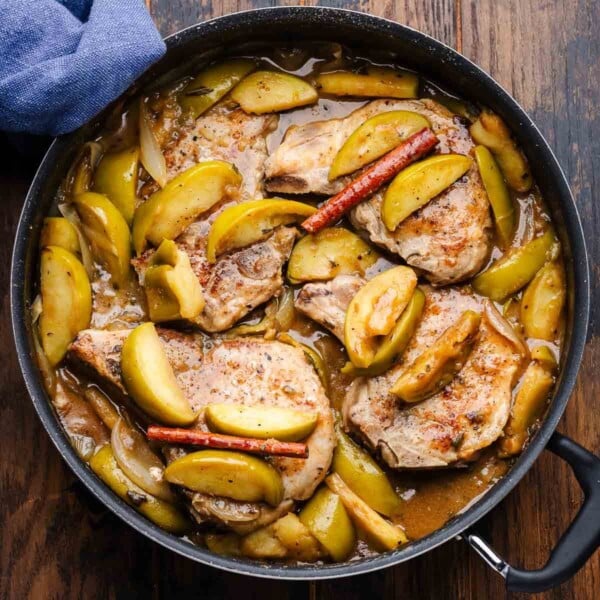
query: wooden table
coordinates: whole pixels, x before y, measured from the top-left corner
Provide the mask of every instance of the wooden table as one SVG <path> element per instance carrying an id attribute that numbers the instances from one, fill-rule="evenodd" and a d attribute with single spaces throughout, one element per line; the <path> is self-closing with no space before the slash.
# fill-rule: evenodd
<path id="1" fill-rule="evenodd" d="M 0 346 L 7 351 L 0 362 L 0 379 L 3 385 L 0 426 L 0 599 L 183 598 L 331 599 L 376 598 L 453 598 L 494 599 L 507 596 L 502 580 L 488 569 L 462 542 L 451 542 L 421 558 L 393 569 L 360 577 L 317 584 L 272 582 L 227 574 L 178 557 L 143 538 L 95 503 L 65 466 L 41 426 L 28 399 L 14 353 L 9 316 L 9 261 L 19 210 L 35 166 L 34 161 L 20 159 L 12 154 L 1 162 L 0 287 L 3 291 Z M 525 107 L 555 150 L 573 188 L 583 221 L 591 254 L 593 294 L 598 297 L 600 245 L 596 224 L 600 225 L 600 151 L 600 2 L 596 0 L 336 0 L 324 4 L 370 12 L 413 26 L 453 46 L 487 70 Z M 571 473 L 561 461 L 545 452 L 514 492 L 486 519 L 494 547 L 515 565 L 540 566 L 579 506 L 581 494 Z M 600 454 L 600 348 L 597 313 L 593 305 L 591 328 L 578 386 L 558 430 Z M 146 0 L 152 15 L 164 35 L 201 20 L 239 10 L 274 4 L 268 1 Z M 591 599 L 600 598 L 600 552 L 596 554 L 573 580 L 540 598 Z"/>

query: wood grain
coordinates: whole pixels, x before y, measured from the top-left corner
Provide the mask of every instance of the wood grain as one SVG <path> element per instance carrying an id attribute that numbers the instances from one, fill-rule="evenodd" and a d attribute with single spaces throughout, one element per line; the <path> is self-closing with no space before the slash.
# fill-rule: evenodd
<path id="1" fill-rule="evenodd" d="M 11 351 L 1 361 L 2 399 L 0 481 L 0 599 L 35 598 L 210 598 L 351 600 L 361 598 L 478 599 L 519 598 L 505 593 L 503 583 L 460 542 L 450 543 L 405 565 L 361 577 L 315 584 L 273 582 L 226 574 L 182 559 L 142 538 L 92 501 L 64 465 L 36 418 Z M 593 200 L 600 198 L 600 92 L 597 85 L 600 80 L 600 2 L 593 0 L 350 0 L 319 3 L 370 12 L 406 23 L 458 48 L 492 74 L 524 105 L 552 145 L 572 185 L 583 218 L 593 267 L 593 293 L 599 297 L 600 211 Z M 513 563 L 531 567 L 540 566 L 577 509 L 582 497 L 571 474 L 561 461 L 545 453 L 512 494 L 486 520 L 489 536 L 500 553 Z M 2 292 L 0 342 L 5 349 L 12 345 L 9 316 L 9 260 L 18 212 L 37 159 L 15 155 L 0 162 L 0 188 L 2 192 L 2 217 L 0 221 L 0 288 Z M 559 429 L 595 452 L 600 454 L 600 411 L 597 406 L 600 389 L 599 313 L 593 306 L 591 331 L 577 389 Z M 196 22 L 233 11 L 276 4 L 259 0 L 145 0 L 163 35 Z M 600 556 L 598 552 L 572 581 L 538 598 L 594 600 L 600 594 Z"/>
<path id="2" fill-rule="evenodd" d="M 592 0 L 576 2 L 541 2 L 534 0 L 485 2 L 486 10 L 481 10 L 481 3 L 462 3 L 463 53 L 491 73 L 528 111 L 556 153 L 570 183 L 581 214 L 592 263 L 592 297 L 597 298 L 600 292 L 597 266 L 600 249 L 596 234 L 600 216 L 593 199 L 599 190 L 597 177 L 600 161 L 598 90 L 594 83 L 600 79 L 600 44 L 591 24 L 600 19 L 600 5 Z M 532 568 L 541 567 L 560 534 L 568 525 L 580 502 L 581 494 L 574 479 L 561 461 L 545 453 L 517 489 L 490 517 L 491 538 L 498 551 L 514 563 Z M 600 381 L 597 368 L 600 349 L 597 303 L 592 302 L 592 317 L 587 349 L 574 396 L 558 429 L 600 454 L 600 420 L 593 414 Z M 600 554 L 596 553 L 583 570 L 570 582 L 544 596 L 551 598 L 596 598 L 600 589 Z M 525 532 L 515 540 L 514 531 Z M 491 594 L 492 587 L 480 587 Z"/>

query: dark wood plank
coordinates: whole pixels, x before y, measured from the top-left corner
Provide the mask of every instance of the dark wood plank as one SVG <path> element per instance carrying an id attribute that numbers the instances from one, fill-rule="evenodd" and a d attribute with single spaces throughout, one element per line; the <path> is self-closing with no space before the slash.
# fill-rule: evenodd
<path id="1" fill-rule="evenodd" d="M 276 2 L 268 0 L 225 0 L 218 2 L 197 2 L 193 0 L 147 0 L 153 17 L 163 35 L 167 35 L 181 28 L 206 19 L 237 11 L 273 6 L 315 5 L 336 7 L 361 11 L 403 22 L 436 37 L 450 45 L 456 45 L 455 30 L 455 0 L 422 1 L 416 0 L 399 0 L 392 2 L 381 0 L 326 0 L 321 2 L 306 0 Z"/>
<path id="2" fill-rule="evenodd" d="M 597 174 L 600 164 L 598 89 L 596 83 L 600 78 L 600 44 L 593 23 L 600 23 L 600 4 L 592 0 L 573 2 L 540 2 L 536 0 L 495 1 L 462 2 L 462 51 L 496 78 L 528 111 L 554 149 L 571 185 L 581 214 L 592 261 L 592 294 L 596 299 L 600 290 L 597 263 L 600 251 L 597 235 L 600 213 L 593 199 L 599 192 Z M 543 455 L 524 480 L 504 503 L 493 512 L 490 520 L 491 538 L 500 553 L 515 564 L 536 568 L 544 563 L 551 549 L 574 515 L 581 501 L 581 493 L 567 467 L 554 457 Z M 558 429 L 600 455 L 600 420 L 594 412 L 594 400 L 597 396 L 599 381 L 597 368 L 600 350 L 597 303 L 592 302 L 592 318 L 588 344 L 576 391 Z M 540 598 L 596 598 L 600 587 L 600 554 L 596 554 L 573 580 Z M 496 597 L 501 587 L 478 579 L 477 588 L 483 597 Z"/>
<path id="3" fill-rule="evenodd" d="M 94 503 L 69 473 L 41 427 L 26 394 L 14 355 L 9 352 L 0 365 L 0 374 L 4 387 L 0 425 L 3 454 L 0 464 L 0 520 L 2 528 L 0 555 L 0 598 L 68 598 L 207 597 L 352 599 L 365 597 L 406 598 L 506 598 L 503 584 L 461 542 L 452 542 L 408 564 L 358 578 L 316 584 L 271 582 L 226 574 L 182 559 L 148 542 Z M 600 168 L 599 112 L 600 44 L 596 31 L 600 18 L 600 4 L 594 0 L 396 0 L 337 0 L 321 4 L 361 10 L 395 19 L 426 32 L 462 50 L 496 77 L 530 112 L 555 149 L 569 177 L 582 212 L 594 267 L 593 290 L 598 294 L 598 267 L 600 244 L 595 235 L 600 219 L 592 197 L 600 195 L 597 173 Z M 543 455 L 514 493 L 488 517 L 487 524 L 495 547 L 514 563 L 534 567 L 541 564 L 578 507 L 581 497 L 573 478 L 560 460 Z M 8 306 L 8 266 L 18 210 L 36 161 L 30 158 L 15 157 L 1 163 L 2 215 L 0 222 L 0 288 L 2 292 L 1 344 L 8 349 L 12 343 Z M 593 406 L 599 387 L 598 313 L 594 312 L 588 347 L 577 390 L 559 429 L 595 451 L 600 452 L 600 416 Z M 190 0 L 145 0 L 163 35 L 195 22 L 238 10 L 277 4 L 259 0 L 225 0 L 221 2 Z M 539 598 L 596 598 L 600 585 L 600 558 L 597 554 L 573 581 Z"/>

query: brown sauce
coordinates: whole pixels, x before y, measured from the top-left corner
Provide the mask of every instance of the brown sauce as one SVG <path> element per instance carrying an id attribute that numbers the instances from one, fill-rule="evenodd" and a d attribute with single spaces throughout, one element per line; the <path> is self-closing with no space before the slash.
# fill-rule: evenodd
<path id="1" fill-rule="evenodd" d="M 404 527 L 409 539 L 418 539 L 440 528 L 450 519 L 467 508 L 480 497 L 500 478 L 508 471 L 509 463 L 505 460 L 499 459 L 493 448 L 486 452 L 475 462 L 465 467 L 448 470 L 403 473 L 392 476 L 397 490 L 403 501 L 398 512 L 394 515 L 393 520 Z"/>
<path id="2" fill-rule="evenodd" d="M 472 463 L 454 468 L 416 472 L 387 472 L 403 502 L 392 520 L 402 526 L 411 540 L 418 539 L 438 529 L 482 496 L 510 467 L 510 461 L 499 459 L 493 445 L 485 451 Z M 53 401 L 60 420 L 83 460 L 89 458 L 95 446 L 105 443 L 111 434 L 85 396 L 85 391 L 98 384 L 67 365 L 56 370 Z M 147 319 L 143 294 L 136 281 L 122 291 L 113 288 L 106 273 L 99 269 L 99 275 L 93 283 L 93 315 L 90 327 L 101 329 L 131 328 Z M 339 373 L 347 359 L 343 346 L 337 339 L 308 319 L 296 313 L 293 325 L 289 332 L 295 339 L 314 348 L 323 358 L 328 368 L 330 402 L 335 410 L 339 410 L 352 377 Z M 278 146 L 288 127 L 318 120 L 342 117 L 363 105 L 366 101 L 349 101 L 325 98 L 313 106 L 281 114 L 277 128 L 270 133 L 267 142 L 270 151 Z M 514 243 L 515 247 L 531 238 L 539 224 L 550 219 L 535 187 L 530 194 L 512 194 L 519 208 L 518 228 Z M 128 147 L 136 129 L 134 109 L 129 105 L 114 113 L 108 127 L 98 138 L 106 150 Z M 308 58 L 300 53 L 275 51 L 262 59 L 268 64 L 274 64 L 288 72 L 310 77 L 315 66 L 323 62 L 322 58 Z M 425 81 L 422 87 L 425 96 L 433 97 L 443 103 L 457 99 Z M 239 323 L 256 323 L 264 313 L 261 307 Z M 353 559 L 370 553 L 366 542 L 360 541 Z M 384 270 L 390 263 L 386 258 L 372 268 L 373 272 Z M 489 260 L 499 257 L 501 250 L 495 245 Z M 115 399 L 113 403 L 123 415 L 128 410 Z M 131 420 L 136 422 L 136 415 L 128 413 Z M 170 115 L 167 120 L 176 121 L 176 116 Z M 557 356 L 560 347 L 554 346 Z M 142 429 L 146 423 L 138 421 Z M 539 342 L 531 341 L 532 348 Z"/>

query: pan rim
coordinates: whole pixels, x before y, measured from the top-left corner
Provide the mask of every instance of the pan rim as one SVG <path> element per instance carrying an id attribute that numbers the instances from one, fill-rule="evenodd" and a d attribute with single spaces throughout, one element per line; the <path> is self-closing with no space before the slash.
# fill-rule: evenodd
<path id="1" fill-rule="evenodd" d="M 269 7 L 238 12 L 198 23 L 174 33 L 166 38 L 168 49 L 184 43 L 188 35 L 198 36 L 205 28 L 222 27 L 244 20 L 257 18 L 265 23 L 274 18 L 299 20 L 309 12 L 331 21 L 358 22 L 380 29 L 384 28 L 429 44 L 447 53 L 465 73 L 475 77 L 497 94 L 501 103 L 521 119 L 540 151 L 549 161 L 549 168 L 560 189 L 558 194 L 565 203 L 565 210 L 569 217 L 568 237 L 575 250 L 573 254 L 575 304 L 571 345 L 562 368 L 563 375 L 545 420 L 533 440 L 508 473 L 467 509 L 453 518 L 440 529 L 396 551 L 341 564 L 293 567 L 266 564 L 240 559 L 221 557 L 170 534 L 151 523 L 120 499 L 102 483 L 73 450 L 48 400 L 32 351 L 27 323 L 27 302 L 24 296 L 27 253 L 31 223 L 37 211 L 38 188 L 42 186 L 48 166 L 68 143 L 68 137 L 59 138 L 52 143 L 40 165 L 29 189 L 20 217 L 13 248 L 10 289 L 11 319 L 19 363 L 29 395 L 44 427 L 63 458 L 78 478 L 95 497 L 126 523 L 158 544 L 192 560 L 230 572 L 264 578 L 290 580 L 320 580 L 368 573 L 410 560 L 458 536 L 478 521 L 501 501 L 519 482 L 544 448 L 559 422 L 574 386 L 582 356 L 588 327 L 590 297 L 588 256 L 579 215 L 566 179 L 556 158 L 543 136 L 519 104 L 493 79 L 473 63 L 445 44 L 412 28 L 384 18 L 346 9 L 301 6 L 297 7 Z"/>

